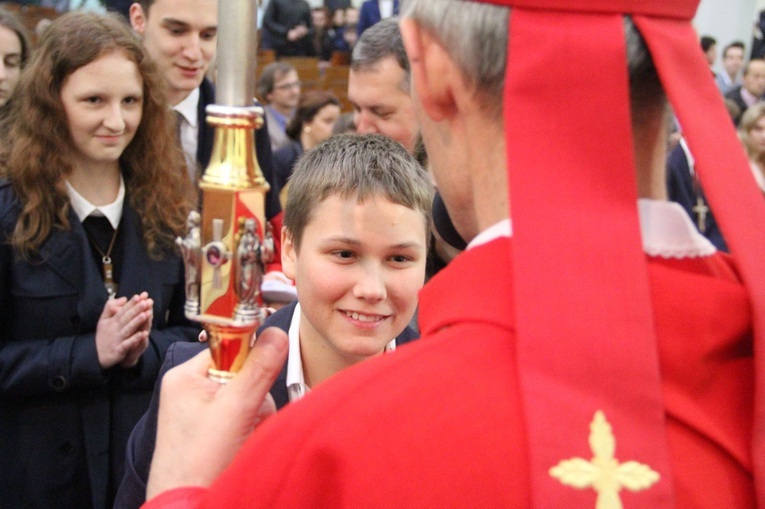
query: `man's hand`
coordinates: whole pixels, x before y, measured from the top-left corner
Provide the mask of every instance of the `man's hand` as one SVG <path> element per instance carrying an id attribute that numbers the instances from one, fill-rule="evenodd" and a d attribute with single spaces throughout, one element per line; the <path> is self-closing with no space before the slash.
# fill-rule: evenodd
<path id="1" fill-rule="evenodd" d="M 210 352 L 206 350 L 187 362 L 170 370 L 162 379 L 156 446 L 147 487 L 147 500 L 167 490 L 183 486 L 208 486 L 225 469 L 256 426 L 275 411 L 275 406 L 268 392 L 283 366 L 288 352 L 288 336 L 280 329 L 268 328 L 259 336 L 240 372 L 225 386 L 207 378 L 207 370 L 211 363 Z"/>

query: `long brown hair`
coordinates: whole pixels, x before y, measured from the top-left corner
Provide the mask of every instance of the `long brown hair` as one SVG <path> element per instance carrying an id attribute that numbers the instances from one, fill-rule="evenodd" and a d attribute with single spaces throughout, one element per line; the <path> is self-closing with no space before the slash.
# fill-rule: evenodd
<path id="1" fill-rule="evenodd" d="M 173 119 L 165 99 L 162 82 L 141 43 L 125 23 L 115 16 L 81 12 L 70 12 L 55 20 L 46 31 L 31 62 L 23 72 L 6 126 L 8 135 L 0 149 L 0 173 L 9 178 L 22 205 L 22 209 L 10 242 L 24 258 L 32 258 L 53 229 L 69 230 L 68 214 L 70 205 L 64 181 L 71 172 L 74 149 L 65 112 L 60 99 L 61 88 L 66 78 L 78 69 L 109 53 L 120 52 L 135 63 L 143 81 L 143 102 L 142 119 L 133 139 L 121 155 L 120 160 L 129 202 L 139 215 L 142 224 L 144 243 L 151 256 L 157 258 L 172 248 L 174 237 L 184 231 L 186 216 L 192 205 L 194 192 L 187 175 L 183 154 L 175 139 Z"/>

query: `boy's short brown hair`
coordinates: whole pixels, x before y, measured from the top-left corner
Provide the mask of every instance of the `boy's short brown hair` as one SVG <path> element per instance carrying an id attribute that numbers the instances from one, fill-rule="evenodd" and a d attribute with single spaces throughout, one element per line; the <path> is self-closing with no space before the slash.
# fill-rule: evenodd
<path id="1" fill-rule="evenodd" d="M 376 134 L 344 134 L 334 136 L 315 148 L 305 153 L 298 162 L 290 179 L 290 189 L 285 208 L 284 223 L 298 249 L 304 231 L 318 205 L 331 195 L 339 195 L 344 198 L 356 197 L 360 202 L 380 196 L 398 204 L 423 213 L 423 227 L 427 229 L 430 222 L 433 188 L 425 171 L 402 145 L 382 135 Z"/>

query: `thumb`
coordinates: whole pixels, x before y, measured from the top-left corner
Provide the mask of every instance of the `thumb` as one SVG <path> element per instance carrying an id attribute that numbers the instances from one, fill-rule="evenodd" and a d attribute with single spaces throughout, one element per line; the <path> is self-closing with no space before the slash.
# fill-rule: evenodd
<path id="1" fill-rule="evenodd" d="M 227 385 L 227 390 L 221 392 L 221 397 L 232 398 L 232 402 L 255 417 L 275 380 L 281 371 L 287 356 L 288 348 L 288 337 L 284 331 L 275 327 L 268 327 L 258 338 L 239 372 Z"/>

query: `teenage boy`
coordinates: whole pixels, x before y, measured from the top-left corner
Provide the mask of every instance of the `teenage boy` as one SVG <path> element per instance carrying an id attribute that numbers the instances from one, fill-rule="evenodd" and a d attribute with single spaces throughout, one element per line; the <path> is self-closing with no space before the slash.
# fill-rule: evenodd
<path id="1" fill-rule="evenodd" d="M 425 172 L 401 145 L 381 135 L 341 135 L 333 138 L 303 156 L 294 170 L 282 234 L 282 262 L 285 274 L 296 281 L 298 301 L 276 312 L 265 321 L 264 326 L 277 326 L 288 333 L 290 345 L 288 359 L 270 392 L 278 408 L 298 399 L 336 373 L 361 361 L 395 350 L 396 346 L 416 339 L 416 334 L 407 326 L 417 306 L 417 294 L 424 281 L 432 187 Z M 127 447 L 126 471 L 114 508 L 138 507 L 145 501 L 147 480 L 155 442 L 160 381 L 155 389 L 152 405 L 133 431 Z M 189 359 L 207 347 L 203 344 L 186 343 L 183 347 L 169 349 L 160 378 L 170 368 Z"/>

